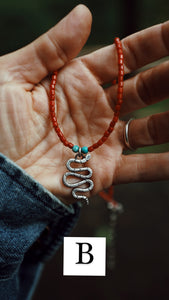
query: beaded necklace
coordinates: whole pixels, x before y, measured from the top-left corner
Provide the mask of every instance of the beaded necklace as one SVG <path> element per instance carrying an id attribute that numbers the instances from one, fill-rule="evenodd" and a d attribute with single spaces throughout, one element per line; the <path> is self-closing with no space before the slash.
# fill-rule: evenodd
<path id="1" fill-rule="evenodd" d="M 102 137 L 95 143 L 88 147 L 86 146 L 80 147 L 69 142 L 65 137 L 58 124 L 56 116 L 55 95 L 55 87 L 56 85 L 58 72 L 56 70 L 52 75 L 50 87 L 50 99 L 49 103 L 51 119 L 55 130 L 62 143 L 67 147 L 71 149 L 76 154 L 74 158 L 69 159 L 66 164 L 68 171 L 63 176 L 63 183 L 68 187 L 72 188 L 72 193 L 73 197 L 84 202 L 89 203 L 87 196 L 78 193 L 83 193 L 88 192 L 92 190 L 94 186 L 93 182 L 90 178 L 92 177 L 92 172 L 91 168 L 87 167 L 83 167 L 75 168 L 70 165 L 73 163 L 84 165 L 92 156 L 88 152 L 92 152 L 99 147 L 105 143 L 109 136 L 113 131 L 119 117 L 121 106 L 123 102 L 123 79 L 124 75 L 123 54 L 121 42 L 119 38 L 115 38 L 114 42 L 115 42 L 116 47 L 118 55 L 118 81 L 117 100 L 115 108 L 114 115 L 107 129 L 104 133 Z M 68 181 L 66 177 L 73 176 L 82 179 L 80 182 L 73 183 Z M 117 83 L 113 80 L 113 84 Z M 78 172 L 86 172 L 83 174 Z M 83 186 L 80 189 L 81 184 Z M 88 187 L 84 187 L 85 184 Z"/>

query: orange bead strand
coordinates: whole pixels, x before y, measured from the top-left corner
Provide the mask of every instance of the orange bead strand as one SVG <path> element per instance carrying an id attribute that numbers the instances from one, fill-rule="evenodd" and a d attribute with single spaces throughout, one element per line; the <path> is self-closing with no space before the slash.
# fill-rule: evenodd
<path id="1" fill-rule="evenodd" d="M 123 88 L 124 82 L 123 84 L 124 72 L 124 60 L 122 47 L 120 39 L 117 36 L 114 41 L 116 46 L 118 57 L 118 83 L 117 96 L 117 100 L 116 104 L 113 118 L 109 125 L 109 126 L 100 139 L 95 143 L 89 147 L 88 146 L 88 151 L 91 152 L 98 148 L 99 147 L 104 143 L 105 143 L 109 136 L 113 131 L 116 124 L 118 120 L 121 108 L 121 106 L 123 102 Z M 53 125 L 54 128 L 58 136 L 63 144 L 71 149 L 75 146 L 71 143 L 72 142 L 67 141 L 59 127 L 56 116 L 55 99 L 55 87 L 56 85 L 58 72 L 56 70 L 52 75 L 50 87 L 49 99 L 50 99 L 49 103 L 49 107 L 51 118 Z M 117 80 L 113 80 L 112 84 L 116 84 Z"/>

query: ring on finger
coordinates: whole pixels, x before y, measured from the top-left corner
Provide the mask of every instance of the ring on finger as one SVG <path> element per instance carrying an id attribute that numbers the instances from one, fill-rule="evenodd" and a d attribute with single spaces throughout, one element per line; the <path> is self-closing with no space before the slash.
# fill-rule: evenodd
<path id="1" fill-rule="evenodd" d="M 126 124 L 124 128 L 124 143 L 127 148 L 128 149 L 133 151 L 136 149 L 132 147 L 129 140 L 129 127 L 133 119 L 132 117 L 130 120 L 129 118 L 129 120 Z"/>

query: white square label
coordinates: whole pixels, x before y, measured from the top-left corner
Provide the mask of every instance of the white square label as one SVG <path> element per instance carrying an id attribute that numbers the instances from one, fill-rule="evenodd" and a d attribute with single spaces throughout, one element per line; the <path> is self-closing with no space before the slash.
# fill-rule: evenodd
<path id="1" fill-rule="evenodd" d="M 74 275 L 79 276 L 105 276 L 106 270 L 106 238 L 104 237 L 64 237 L 63 270 L 63 275 L 72 276 Z"/>

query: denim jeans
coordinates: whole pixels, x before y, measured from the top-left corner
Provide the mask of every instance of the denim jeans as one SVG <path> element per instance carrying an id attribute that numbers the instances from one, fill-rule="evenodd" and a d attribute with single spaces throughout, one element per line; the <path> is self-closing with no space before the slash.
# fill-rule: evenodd
<path id="1" fill-rule="evenodd" d="M 80 209 L 80 206 L 77 204 L 66 206 L 61 202 L 52 194 L 27 174 L 19 167 L 0 153 L 0 299 L 7 300 L 27 300 L 31 298 L 33 292 L 45 262 L 53 255 L 61 244 L 64 236 L 66 236 L 70 233 L 77 221 Z"/>

